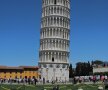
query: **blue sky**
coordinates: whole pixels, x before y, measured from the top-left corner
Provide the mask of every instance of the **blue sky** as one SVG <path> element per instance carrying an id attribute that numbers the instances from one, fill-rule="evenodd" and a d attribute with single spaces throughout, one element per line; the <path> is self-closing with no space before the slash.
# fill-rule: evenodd
<path id="1" fill-rule="evenodd" d="M 37 65 L 38 61 L 39 42 L 40 36 L 40 32 L 41 12 L 41 0 L 0 0 L 0 65 L 16 66 L 23 65 Z M 107 61 L 108 59 L 108 10 L 108 0 L 71 0 L 71 21 L 70 46 L 70 61 L 75 67 L 75 63 L 81 61 L 89 61 L 97 59 Z"/>

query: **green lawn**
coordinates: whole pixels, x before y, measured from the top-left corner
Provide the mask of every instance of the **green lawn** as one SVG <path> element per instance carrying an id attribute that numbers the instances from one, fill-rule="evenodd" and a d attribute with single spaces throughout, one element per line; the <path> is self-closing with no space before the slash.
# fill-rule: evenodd
<path id="1" fill-rule="evenodd" d="M 44 90 L 44 89 L 48 90 L 52 90 L 53 86 L 54 85 L 36 85 L 38 86 L 30 85 L 25 85 L 27 86 L 21 85 L 0 85 L 0 90 Z M 60 90 L 77 90 L 78 88 L 82 88 L 84 90 L 97 90 L 97 89 L 99 85 L 90 85 L 81 84 L 77 85 L 58 85 L 60 86 Z"/>

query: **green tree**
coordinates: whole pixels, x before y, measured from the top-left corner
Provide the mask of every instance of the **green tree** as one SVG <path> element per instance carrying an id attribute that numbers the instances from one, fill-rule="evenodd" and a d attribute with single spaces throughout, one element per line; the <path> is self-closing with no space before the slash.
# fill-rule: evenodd
<path id="1" fill-rule="evenodd" d="M 76 65 L 76 75 L 79 76 L 84 76 L 92 74 L 93 71 L 92 66 L 89 61 L 88 63 L 86 62 L 78 62 Z"/>
<path id="2" fill-rule="evenodd" d="M 78 62 L 76 65 L 76 74 L 77 76 L 81 76 L 82 72 L 81 71 L 81 62 Z"/>
<path id="3" fill-rule="evenodd" d="M 103 64 L 103 61 L 99 60 L 95 60 L 94 62 L 93 60 L 93 64 L 95 64 L 99 65 Z"/>
<path id="4" fill-rule="evenodd" d="M 72 68 L 72 64 L 70 64 L 69 69 L 69 78 L 70 78 L 74 77 L 73 69 Z"/>

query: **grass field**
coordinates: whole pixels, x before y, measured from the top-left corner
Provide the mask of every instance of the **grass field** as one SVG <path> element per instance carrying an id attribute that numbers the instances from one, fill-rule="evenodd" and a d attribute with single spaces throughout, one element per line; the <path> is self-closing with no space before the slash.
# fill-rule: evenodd
<path id="1" fill-rule="evenodd" d="M 53 90 L 51 89 L 55 86 L 53 85 L 36 85 L 38 86 L 30 85 L 0 85 L 0 90 L 45 90 L 43 89 L 49 90 Z M 83 84 L 79 84 L 77 85 L 59 85 L 60 89 L 58 90 L 78 90 L 78 88 L 82 88 L 84 90 L 98 90 L 98 86 L 100 85 L 94 85 L 88 84 L 90 85 Z"/>

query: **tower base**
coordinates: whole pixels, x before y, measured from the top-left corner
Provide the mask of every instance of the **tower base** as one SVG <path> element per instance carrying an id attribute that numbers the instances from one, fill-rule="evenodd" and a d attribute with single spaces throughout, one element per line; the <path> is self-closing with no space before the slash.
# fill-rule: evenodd
<path id="1" fill-rule="evenodd" d="M 63 64 L 53 63 L 55 64 L 49 63 L 50 64 L 43 63 L 39 63 L 40 68 L 41 67 L 39 71 L 40 71 L 41 77 L 41 81 L 48 82 L 53 82 L 51 81 L 60 82 L 68 82 L 69 80 L 69 64 Z"/>

